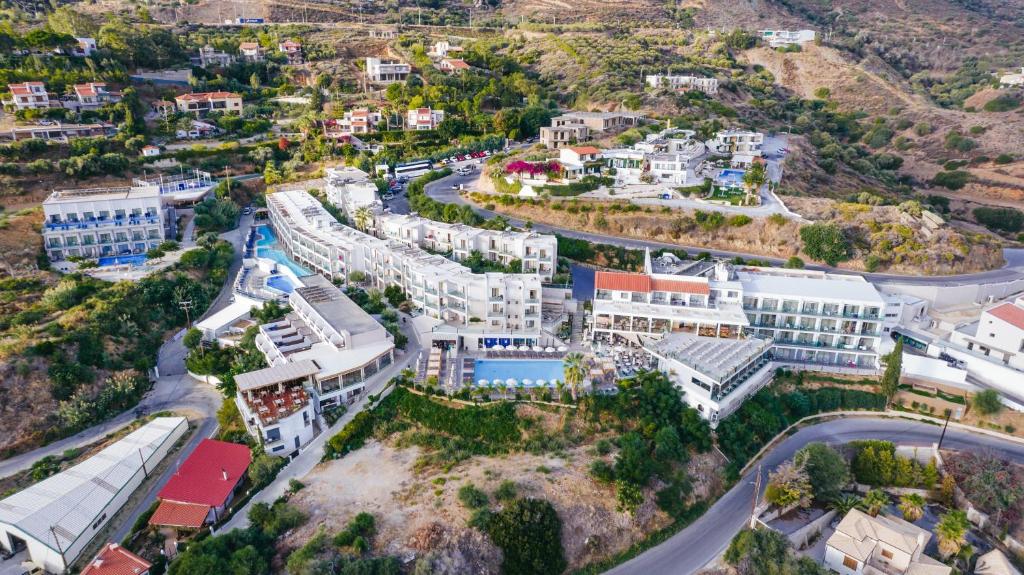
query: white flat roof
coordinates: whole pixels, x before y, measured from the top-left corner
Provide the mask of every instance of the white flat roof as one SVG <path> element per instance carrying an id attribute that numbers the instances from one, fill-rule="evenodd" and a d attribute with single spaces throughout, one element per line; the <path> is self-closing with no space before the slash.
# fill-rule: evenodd
<path id="1" fill-rule="evenodd" d="M 289 355 L 289 361 L 314 363 L 319 366 L 319 377 L 329 377 L 356 369 L 394 348 L 394 344 L 388 339 L 350 349 L 338 349 L 330 344 L 322 342 L 314 345 L 306 350 Z"/>
<path id="2" fill-rule="evenodd" d="M 848 276 L 824 275 L 813 277 L 797 274 L 790 275 L 753 273 L 740 271 L 736 274 L 743 286 L 745 295 L 749 295 L 753 292 L 764 295 L 777 295 L 782 297 L 813 298 L 870 304 L 884 306 L 885 301 L 874 286 L 859 276 Z"/>
<path id="3" fill-rule="evenodd" d="M 755 338 L 741 339 L 733 339 L 698 336 L 684 333 L 668 334 L 662 339 L 652 344 L 647 344 L 645 348 L 656 355 L 677 361 L 719 382 L 724 380 L 768 349 L 772 341 Z"/>
<path id="4" fill-rule="evenodd" d="M 19 529 L 55 551 L 66 550 L 85 533 L 90 530 L 100 514 L 140 470 L 143 460 L 147 461 L 168 441 L 174 439 L 175 431 L 188 424 L 184 417 L 159 417 L 105 448 L 97 454 L 74 466 L 35 484 L 0 501 L 0 526 L 7 524 Z M 148 469 L 152 469 L 154 463 L 150 463 Z M 68 557 L 69 564 L 75 558 Z"/>
<path id="5" fill-rule="evenodd" d="M 302 360 L 293 356 L 292 362 L 241 374 L 235 376 L 235 382 L 238 389 L 244 391 L 261 388 L 307 377 L 318 373 L 320 369 L 316 362 L 309 360 Z"/>
<path id="6" fill-rule="evenodd" d="M 248 314 L 253 307 L 260 307 L 260 305 L 255 305 L 252 300 L 240 298 L 221 310 L 195 324 L 195 327 L 204 331 L 215 331 L 234 322 Z"/>
<path id="7" fill-rule="evenodd" d="M 160 197 L 159 189 L 153 185 L 143 187 L 119 187 L 67 190 L 54 190 L 43 203 L 48 204 L 65 203 L 89 201 L 116 200 L 153 198 Z"/>

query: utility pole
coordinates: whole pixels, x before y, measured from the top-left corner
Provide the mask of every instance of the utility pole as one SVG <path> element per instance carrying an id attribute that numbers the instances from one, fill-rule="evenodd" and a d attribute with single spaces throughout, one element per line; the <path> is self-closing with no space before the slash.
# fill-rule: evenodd
<path id="1" fill-rule="evenodd" d="M 752 502 L 752 507 L 750 521 L 750 528 L 754 529 L 757 521 L 756 512 L 760 493 L 762 477 L 762 464 L 759 463 L 757 469 L 754 485 L 754 494 Z"/>
<path id="2" fill-rule="evenodd" d="M 193 306 L 193 300 L 180 300 L 178 303 L 185 313 L 187 322 L 186 329 L 188 329 L 192 327 L 189 311 Z"/>
<path id="3" fill-rule="evenodd" d="M 952 413 L 950 408 L 947 412 L 945 421 L 942 430 L 936 451 L 942 448 L 941 447 Z"/>

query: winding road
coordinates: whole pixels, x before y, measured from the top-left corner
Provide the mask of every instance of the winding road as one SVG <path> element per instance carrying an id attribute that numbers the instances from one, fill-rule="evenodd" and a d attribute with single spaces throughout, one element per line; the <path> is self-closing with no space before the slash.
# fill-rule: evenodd
<path id="1" fill-rule="evenodd" d="M 749 521 L 754 495 L 755 469 L 747 474 L 694 523 L 659 545 L 606 572 L 615 575 L 642 573 L 646 575 L 679 575 L 697 572 L 720 556 L 728 546 L 731 540 Z M 796 451 L 811 442 L 841 444 L 860 439 L 890 440 L 901 445 L 928 447 L 938 442 L 942 429 L 938 425 L 901 419 L 876 416 L 854 416 L 804 427 L 767 453 L 761 461 L 765 475 L 781 463 L 792 458 Z M 987 435 L 951 428 L 947 429 L 942 448 L 965 450 L 990 450 L 1017 463 L 1024 463 L 1024 444 L 1001 439 Z"/>
<path id="2" fill-rule="evenodd" d="M 806 269 L 861 275 L 873 283 L 893 283 L 940 286 L 957 286 L 1007 282 L 1024 278 L 1024 249 L 1007 249 L 1003 250 L 1006 264 L 1000 269 L 968 274 L 940 276 L 914 276 L 860 272 L 815 264 L 807 264 Z M 691 246 L 591 233 L 533 222 L 532 229 L 542 233 L 558 234 L 565 237 L 635 249 L 651 248 L 656 249 L 683 249 L 693 254 L 704 252 L 710 253 L 714 257 L 729 258 L 738 257 L 764 260 L 776 265 L 784 265 L 785 259 L 765 257 L 761 255 L 721 250 L 708 249 L 702 246 Z M 481 171 L 475 170 L 467 175 L 454 174 L 427 184 L 424 191 L 427 195 L 440 202 L 471 206 L 476 213 L 489 220 L 500 215 L 507 218 L 512 225 L 519 227 L 525 225 L 524 221 L 479 207 L 462 197 L 455 187 L 462 186 L 467 190 L 477 189 Z M 394 213 L 408 213 L 408 203 L 404 202 L 392 206 Z"/>

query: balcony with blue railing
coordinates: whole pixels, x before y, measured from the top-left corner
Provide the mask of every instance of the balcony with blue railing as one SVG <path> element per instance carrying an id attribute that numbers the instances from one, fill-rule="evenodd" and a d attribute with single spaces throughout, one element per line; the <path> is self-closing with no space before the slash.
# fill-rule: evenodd
<path id="1" fill-rule="evenodd" d="M 150 224 L 155 225 L 160 223 L 159 215 L 153 215 L 147 216 L 143 216 L 119 218 L 97 218 L 86 220 L 65 221 L 59 222 L 49 221 L 44 224 L 45 229 L 49 231 L 62 231 L 85 230 L 111 227 L 130 226 Z"/>

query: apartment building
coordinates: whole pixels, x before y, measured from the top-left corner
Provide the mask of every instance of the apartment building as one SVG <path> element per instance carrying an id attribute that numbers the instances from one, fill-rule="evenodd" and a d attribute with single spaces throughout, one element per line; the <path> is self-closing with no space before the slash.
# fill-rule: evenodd
<path id="1" fill-rule="evenodd" d="M 267 196 L 268 214 L 282 250 L 292 259 L 326 277 L 348 282 L 352 272 L 359 271 L 365 275 L 367 284 L 380 289 L 390 285 L 400 286 L 424 316 L 438 323 L 433 329 L 434 340 L 443 339 L 449 344 L 474 349 L 482 348 L 498 338 L 515 339 L 526 345 L 537 345 L 544 341 L 541 331 L 541 276 L 536 273 L 473 273 L 463 265 L 439 255 L 432 255 L 415 246 L 395 240 L 374 237 L 338 223 L 317 200 L 304 191 L 282 191 Z"/>
<path id="2" fill-rule="evenodd" d="M 309 443 L 315 435 L 313 424 L 316 418 L 315 410 L 306 388 L 312 386 L 312 377 L 321 370 L 311 359 L 297 362 L 281 364 L 235 376 L 236 392 L 235 401 L 247 431 L 261 442 L 266 453 L 279 456 L 291 456 L 297 454 L 299 449 Z"/>
<path id="3" fill-rule="evenodd" d="M 241 114 L 243 110 L 242 97 L 238 94 L 230 92 L 207 92 L 203 93 L 192 93 L 179 95 L 175 99 L 179 112 L 193 113 L 199 116 L 212 112 L 221 112 L 225 113 L 232 112 Z"/>
<path id="4" fill-rule="evenodd" d="M 1000 303 L 983 311 L 978 320 L 959 327 L 951 333 L 950 340 L 970 351 L 982 354 L 991 360 L 1019 370 L 1024 370 L 1024 296 L 1019 296 L 1014 300 Z"/>
<path id="5" fill-rule="evenodd" d="M 303 55 L 301 43 L 293 40 L 287 40 L 278 44 L 278 51 L 284 55 L 287 59 L 287 63 L 294 65 L 303 63 Z"/>
<path id="6" fill-rule="evenodd" d="M 826 543 L 824 565 L 829 571 L 843 575 L 873 575 L 877 574 L 896 575 L 949 575 L 953 569 L 924 553 L 932 536 L 931 532 L 899 518 L 882 514 L 874 517 L 857 509 L 853 509 L 842 519 Z"/>
<path id="7" fill-rule="evenodd" d="M 558 126 L 546 126 L 540 128 L 539 138 L 546 148 L 551 149 L 556 149 L 568 146 L 572 146 L 590 139 L 590 128 L 586 125 L 581 123 L 579 124 L 570 124 Z"/>
<path id="8" fill-rule="evenodd" d="M 732 129 L 718 132 L 714 138 L 708 141 L 706 145 L 711 152 L 717 154 L 740 156 L 760 157 L 765 135 L 755 131 Z"/>
<path id="9" fill-rule="evenodd" d="M 698 91 L 708 95 L 717 95 L 719 82 L 717 78 L 711 77 L 702 77 L 690 75 L 667 75 L 655 74 L 646 76 L 645 80 L 648 86 L 653 89 L 657 89 L 662 88 L 677 91 Z"/>
<path id="10" fill-rule="evenodd" d="M 351 134 L 365 134 L 373 132 L 378 129 L 378 125 L 383 119 L 381 113 L 377 111 L 370 111 L 367 107 L 345 111 L 342 118 L 335 120 L 334 127 L 334 131 Z"/>
<path id="11" fill-rule="evenodd" d="M 415 131 L 422 130 L 435 130 L 444 119 L 445 115 L 444 110 L 434 110 L 428 107 L 407 110 L 406 129 Z"/>
<path id="12" fill-rule="evenodd" d="M 582 124 L 588 127 L 591 132 L 614 132 L 624 130 L 642 124 L 646 119 L 646 115 L 641 113 L 623 112 L 594 112 L 572 111 L 552 118 L 551 127 L 559 127 Z"/>
<path id="13" fill-rule="evenodd" d="M 365 72 L 367 81 L 371 83 L 386 84 L 405 81 L 411 72 L 411 65 L 394 60 L 382 60 L 378 58 L 368 57 L 365 62 Z"/>
<path id="14" fill-rule="evenodd" d="M 2 101 L 4 106 L 12 106 L 17 110 L 44 109 L 51 107 L 49 95 L 43 82 L 34 81 L 7 85 L 10 92 L 10 99 Z"/>
<path id="15" fill-rule="evenodd" d="M 272 367 L 311 360 L 319 368 L 312 376 L 308 390 L 315 406 L 319 409 L 348 402 L 365 390 L 365 380 L 394 362 L 394 342 L 384 327 L 357 305 L 329 280 L 320 275 L 302 276 L 303 287 L 295 288 L 289 296 L 288 303 L 292 311 L 281 320 L 261 325 L 254 343 Z"/>
<path id="16" fill-rule="evenodd" d="M 515 260 L 521 263 L 523 273 L 537 273 L 543 281 L 551 281 L 557 267 L 557 240 L 554 236 L 525 232 L 480 229 L 462 224 L 438 222 L 414 215 L 388 214 L 379 214 L 377 221 L 377 232 L 383 238 L 395 240 L 435 252 L 450 253 L 454 261 L 463 261 L 477 251 L 485 259 L 508 266 Z"/>
<path id="17" fill-rule="evenodd" d="M 251 63 L 261 62 L 265 56 L 258 42 L 241 42 L 239 45 L 239 56 L 243 61 Z"/>
<path id="18" fill-rule="evenodd" d="M 144 253 L 163 242 L 165 235 L 165 222 L 159 190 L 153 187 L 124 187 L 55 191 L 43 202 L 44 218 L 42 232 L 45 249 L 51 261 L 60 261 L 73 256 L 90 258 Z"/>
<path id="19" fill-rule="evenodd" d="M 121 99 L 121 93 L 110 91 L 106 83 L 94 83 L 77 84 L 73 87 L 78 109 L 95 109 L 108 104 L 118 103 Z"/>
<path id="20" fill-rule="evenodd" d="M 872 284 L 860 277 L 801 270 L 780 270 L 772 268 L 736 267 L 723 263 L 683 262 L 667 255 L 654 260 L 647 254 L 644 273 L 596 272 L 593 306 L 593 335 L 596 340 L 614 341 L 618 338 L 640 343 L 639 336 L 681 333 L 705 337 L 739 338 L 744 336 L 772 340 L 773 361 L 796 365 L 803 364 L 845 369 L 874 370 L 878 369 L 881 344 L 881 328 L 886 302 Z"/>
<path id="21" fill-rule="evenodd" d="M 816 38 L 816 32 L 812 30 L 760 30 L 759 34 L 762 40 L 772 48 L 776 48 L 792 46 L 796 45 L 801 46 L 805 44 L 814 42 Z"/>
<path id="22" fill-rule="evenodd" d="M 328 201 L 341 209 L 351 221 L 355 213 L 359 208 L 366 207 L 378 212 L 382 205 L 379 198 L 376 184 L 371 181 L 367 173 L 353 167 L 326 168 L 325 175 L 327 182 L 325 189 Z"/>

